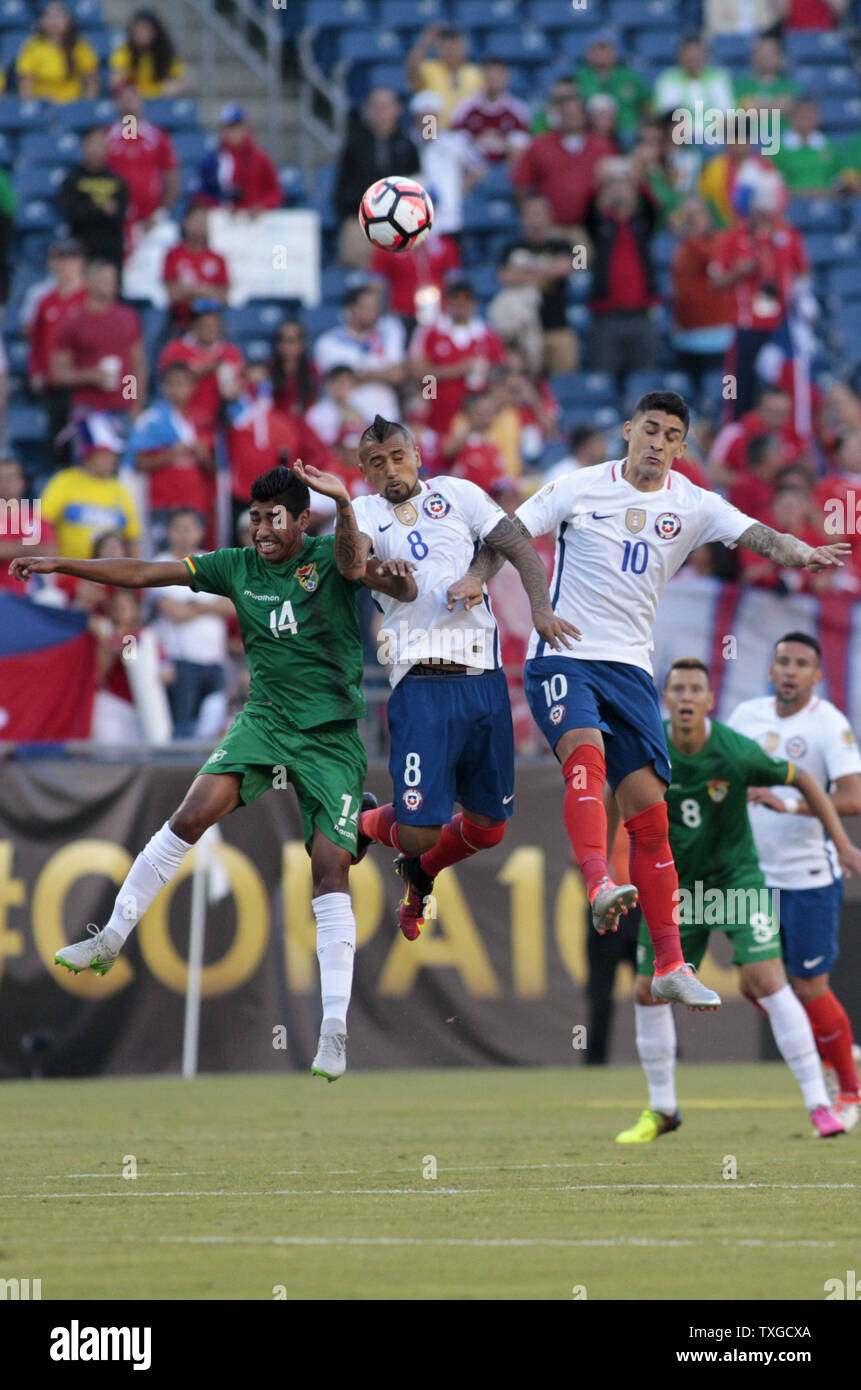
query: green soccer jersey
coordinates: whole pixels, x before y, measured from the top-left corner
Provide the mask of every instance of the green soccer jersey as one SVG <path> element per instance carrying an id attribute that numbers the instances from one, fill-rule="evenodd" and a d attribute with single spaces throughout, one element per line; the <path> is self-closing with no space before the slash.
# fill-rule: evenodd
<path id="1" fill-rule="evenodd" d="M 664 721 L 672 768 L 672 781 L 666 795 L 670 828 L 670 841 L 681 885 L 700 883 L 721 888 L 739 883 L 749 887 L 764 886 L 747 812 L 747 788 L 791 783 L 795 775 L 794 764 L 767 756 L 755 741 L 713 720 L 707 741 L 698 754 L 686 755 L 671 743 L 669 721 Z"/>
<path id="2" fill-rule="evenodd" d="M 355 593 L 361 583 L 343 578 L 335 565 L 333 536 L 307 538 L 299 554 L 284 565 L 267 564 L 253 547 L 225 549 L 185 559 L 195 590 L 226 596 L 234 603 L 250 670 L 250 692 L 246 708 L 253 712 L 255 707 L 301 731 L 363 716 L 366 710 L 362 693 L 363 657 Z"/>

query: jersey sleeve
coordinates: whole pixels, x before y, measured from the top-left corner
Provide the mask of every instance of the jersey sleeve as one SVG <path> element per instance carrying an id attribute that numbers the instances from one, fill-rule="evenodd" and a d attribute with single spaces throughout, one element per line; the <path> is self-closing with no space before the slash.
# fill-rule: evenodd
<path id="1" fill-rule="evenodd" d="M 742 512 L 718 494 L 711 492 L 701 492 L 698 499 L 699 523 L 698 545 L 719 541 L 732 549 L 742 535 L 748 528 L 757 524 L 756 520 Z"/>
<path id="2" fill-rule="evenodd" d="M 573 506 L 573 489 L 569 478 L 563 477 L 545 485 L 518 507 L 514 515 L 520 520 L 533 538 L 554 530 L 571 513 Z"/>
<path id="3" fill-rule="evenodd" d="M 835 708 L 829 711 L 828 739 L 824 750 L 826 767 L 829 781 L 834 782 L 837 778 L 861 772 L 861 755 L 850 724 L 844 715 Z"/>
<path id="4" fill-rule="evenodd" d="M 477 485 L 465 479 L 450 480 L 455 483 L 457 504 L 474 538 L 483 541 L 506 515 L 502 508 L 496 503 Z"/>
<path id="5" fill-rule="evenodd" d="M 233 598 L 238 558 L 242 554 L 242 550 L 230 549 L 223 549 L 201 555 L 184 557 L 183 561 L 192 576 L 191 588 L 196 592 L 205 592 Z"/>
<path id="6" fill-rule="evenodd" d="M 373 525 L 367 505 L 369 499 L 362 497 L 352 499 L 352 506 L 358 529 L 362 534 L 367 536 L 373 542 L 373 535 L 372 533 Z"/>
<path id="7" fill-rule="evenodd" d="M 743 764 L 745 782 L 749 786 L 768 786 L 788 785 L 794 782 L 796 774 L 795 765 L 785 760 L 772 758 L 752 739 L 734 730 Z"/>

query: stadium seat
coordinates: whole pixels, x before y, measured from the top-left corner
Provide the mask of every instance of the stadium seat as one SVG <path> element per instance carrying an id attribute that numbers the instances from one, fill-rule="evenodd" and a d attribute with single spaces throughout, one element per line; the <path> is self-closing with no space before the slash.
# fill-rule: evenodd
<path id="1" fill-rule="evenodd" d="M 855 133 L 861 125 L 861 96 L 849 93 L 824 96 L 820 101 L 821 123 L 823 129 L 827 132 L 839 135 Z"/>
<path id="2" fill-rule="evenodd" d="M 677 14 L 678 6 L 675 0 L 611 0 L 608 18 L 610 23 L 614 28 L 627 31 L 637 31 L 668 26 L 676 33 L 678 23 Z"/>
<path id="3" fill-rule="evenodd" d="M 61 134 L 49 134 L 40 132 L 22 135 L 18 145 L 17 158 L 22 165 L 57 165 L 62 163 L 68 166 L 76 162 L 79 154 L 79 138 L 74 132 L 65 132 Z"/>
<path id="4" fill-rule="evenodd" d="M 53 231 L 57 223 L 57 211 L 52 202 L 42 197 L 29 199 L 20 203 L 15 214 L 14 223 L 15 229 L 20 232 L 43 231 Z"/>
<path id="5" fill-rule="evenodd" d="M 674 29 L 665 27 L 643 30 L 637 35 L 636 44 L 637 55 L 647 62 L 658 64 L 662 67 L 669 67 L 674 64 L 679 35 Z"/>
<path id="6" fill-rule="evenodd" d="M 521 21 L 522 15 L 519 0 L 454 0 L 452 7 L 452 22 L 461 30 L 482 30 L 495 29 L 498 25 L 515 24 Z"/>
<path id="7" fill-rule="evenodd" d="M 367 282 L 369 277 L 364 270 L 347 268 L 335 265 L 329 265 L 324 267 L 321 278 L 321 292 L 323 304 L 339 306 L 346 292 L 353 287 Z"/>
<path id="8" fill-rule="evenodd" d="M 605 373 L 593 372 L 572 372 L 550 377 L 550 386 L 561 407 L 581 405 L 592 407 L 616 404 L 617 396 L 612 377 Z"/>
<path id="9" fill-rule="evenodd" d="M 502 287 L 498 278 L 496 268 L 488 265 L 469 267 L 468 278 L 477 297 L 483 306 L 498 293 Z"/>
<path id="10" fill-rule="evenodd" d="M 0 30 L 15 28 L 29 28 L 33 18 L 30 5 L 24 0 L 0 0 Z"/>
<path id="11" fill-rule="evenodd" d="M 843 206 L 828 199 L 795 197 L 790 199 L 786 215 L 789 222 L 804 234 L 813 231 L 841 232 L 846 224 Z"/>
<path id="12" fill-rule="evenodd" d="M 697 402 L 697 407 L 700 412 L 708 414 L 713 418 L 719 416 L 723 407 L 723 396 L 724 374 L 722 369 L 716 369 L 705 373 L 702 378 L 699 396 Z"/>
<path id="13" fill-rule="evenodd" d="M 9 132 L 44 131 L 53 108 L 47 103 L 39 100 L 23 100 L 14 96 L 4 96 L 0 102 L 0 131 Z"/>
<path id="14" fill-rule="evenodd" d="M 312 343 L 320 335 L 339 325 L 341 321 L 341 311 L 339 307 L 332 305 L 321 305 L 315 308 L 307 308 L 303 311 L 302 318 L 308 338 Z"/>
<path id="15" fill-rule="evenodd" d="M 566 322 L 581 336 L 587 335 L 591 325 L 591 315 L 587 305 L 583 304 L 569 304 L 566 308 Z"/>
<path id="16" fill-rule="evenodd" d="M 97 29 L 85 30 L 82 35 L 86 42 L 93 48 L 102 64 L 107 64 L 112 54 L 118 45 L 118 38 L 114 33 L 103 27 Z"/>
<path id="17" fill-rule="evenodd" d="M 272 356 L 272 345 L 269 339 L 257 337 L 243 340 L 241 344 L 241 350 L 246 360 L 251 363 L 268 363 Z"/>
<path id="18" fill-rule="evenodd" d="M 827 290 L 829 298 L 835 306 L 842 301 L 851 300 L 861 300 L 861 276 L 856 265 L 839 265 L 831 268 L 827 273 Z"/>
<path id="19" fill-rule="evenodd" d="M 14 174 L 14 186 L 17 197 L 22 201 L 33 198 L 38 198 L 56 194 L 69 169 L 64 165 L 27 167 L 20 160 Z"/>
<path id="20" fill-rule="evenodd" d="M 67 0 L 67 6 L 79 27 L 91 27 L 102 23 L 101 5 L 98 0 Z"/>
<path id="21" fill-rule="evenodd" d="M 519 225 L 516 209 L 512 198 L 488 198 L 480 190 L 471 194 L 464 200 L 463 213 L 464 224 L 472 232 L 495 231 L 503 228 L 516 235 Z"/>
<path id="22" fill-rule="evenodd" d="M 482 56 L 484 60 L 496 58 L 512 64 L 519 63 L 546 63 L 553 55 L 547 35 L 543 30 L 530 26 L 520 26 L 516 28 L 496 28 L 485 35 Z"/>
<path id="23" fill-rule="evenodd" d="M 569 431 L 579 425 L 589 425 L 605 431 L 615 429 L 621 422 L 622 418 L 617 408 L 613 406 L 600 406 L 579 405 L 569 407 L 562 413 L 561 424 L 563 430 Z"/>
<path id="24" fill-rule="evenodd" d="M 0 165 L 8 169 L 12 164 L 16 155 L 16 144 L 14 138 L 4 133 L 0 133 Z"/>
<path id="25" fill-rule="evenodd" d="M 811 66 L 799 67 L 791 74 L 802 91 L 817 94 L 828 93 L 832 94 L 861 95 L 861 80 L 853 68 L 849 64 L 838 66 Z"/>
<path id="26" fill-rule="evenodd" d="M 281 166 L 278 171 L 278 178 L 288 206 L 297 207 L 305 204 L 308 195 L 303 173 L 297 166 Z"/>
<path id="27" fill-rule="evenodd" d="M 196 131 L 200 128 L 196 103 L 192 99 L 185 97 L 164 97 L 147 100 L 145 104 L 145 117 L 170 134 L 182 131 Z"/>
<path id="28" fill-rule="evenodd" d="M 825 31 L 805 30 L 787 33 L 784 40 L 784 47 L 790 70 L 796 64 L 845 64 L 851 62 L 851 56 L 845 38 L 837 31 Z"/>
<path id="29" fill-rule="evenodd" d="M 568 278 L 566 285 L 566 303 L 571 304 L 584 304 L 590 302 L 593 278 L 591 272 L 581 270 L 571 274 Z"/>
<path id="30" fill-rule="evenodd" d="M 116 117 L 116 110 L 112 100 L 105 98 L 87 99 L 86 98 L 52 108 L 54 115 L 54 122 L 60 130 L 82 132 L 91 127 L 112 124 Z"/>
<path id="31" fill-rule="evenodd" d="M 318 29 L 330 28 L 339 30 L 348 27 L 372 27 L 374 22 L 370 7 L 365 0 L 314 0 L 307 18 L 311 28 Z"/>
<path id="32" fill-rule="evenodd" d="M 29 344 L 26 339 L 20 338 L 6 339 L 5 345 L 10 374 L 14 377 L 26 377 L 29 354 Z"/>
<path id="33" fill-rule="evenodd" d="M 444 7 L 441 0 L 382 0 L 376 19 L 376 24 L 383 28 L 412 32 L 424 28 L 427 24 L 443 22 L 445 18 Z"/>
<path id="34" fill-rule="evenodd" d="M 639 369 L 629 373 L 626 378 L 623 396 L 626 413 L 630 412 L 638 399 L 647 392 L 655 390 L 669 390 L 676 391 L 690 403 L 695 392 L 692 381 L 688 374 L 680 371 L 668 371 L 649 369 Z"/>
<path id="35" fill-rule="evenodd" d="M 476 190 L 483 197 L 505 197 L 512 198 L 514 194 L 514 186 L 511 180 L 509 167 L 505 161 L 496 161 L 488 165 L 488 172 L 482 179 Z"/>
<path id="36" fill-rule="evenodd" d="M 171 139 L 180 164 L 198 164 L 209 149 L 214 147 L 216 137 L 199 130 L 183 130 L 172 134 Z"/>
<path id="37" fill-rule="evenodd" d="M 368 90 L 382 87 L 389 88 L 397 93 L 404 94 L 409 90 L 404 61 L 375 64 L 367 70 L 364 75 Z"/>
<path id="38" fill-rule="evenodd" d="M 360 62 L 372 63 L 384 57 L 389 59 L 402 58 L 405 52 L 403 43 L 396 31 L 377 29 L 368 30 L 350 29 L 340 35 L 338 47 L 338 57 L 341 62 L 352 63 Z"/>
<path id="39" fill-rule="evenodd" d="M 557 34 L 574 29 L 594 31 L 595 21 L 587 11 L 577 10 L 556 0 L 532 0 L 527 5 L 527 22 L 555 36 L 552 40 L 555 46 Z M 638 8 L 640 0 L 634 0 Z"/>
<path id="40" fill-rule="evenodd" d="M 240 308 L 228 309 L 224 315 L 224 329 L 226 337 L 239 341 L 255 338 L 270 338 L 284 317 L 283 309 L 271 303 L 256 304 L 252 302 Z"/>
<path id="41" fill-rule="evenodd" d="M 18 54 L 19 50 L 30 35 L 30 31 L 26 29 L 10 29 L 0 31 L 0 67 L 11 72 Z"/>
<path id="42" fill-rule="evenodd" d="M 859 253 L 858 241 L 852 233 L 846 233 L 835 235 L 825 232 L 814 232 L 807 235 L 805 243 L 811 263 L 817 268 L 843 264 L 857 264 Z"/>
<path id="43" fill-rule="evenodd" d="M 18 406 L 10 409 L 7 416 L 6 435 L 13 444 L 43 442 L 47 432 L 47 418 L 44 410 L 38 406 Z"/>
<path id="44" fill-rule="evenodd" d="M 667 268 L 671 263 L 677 246 L 677 241 L 671 232 L 661 232 L 654 236 L 651 243 L 651 254 L 653 263 L 657 269 Z"/>
<path id="45" fill-rule="evenodd" d="M 553 36 L 555 50 L 564 56 L 564 63 L 560 62 L 542 85 L 546 90 L 557 77 L 567 78 L 571 76 L 572 67 L 581 65 L 589 48 L 594 40 L 596 28 L 587 28 L 579 23 Z"/>

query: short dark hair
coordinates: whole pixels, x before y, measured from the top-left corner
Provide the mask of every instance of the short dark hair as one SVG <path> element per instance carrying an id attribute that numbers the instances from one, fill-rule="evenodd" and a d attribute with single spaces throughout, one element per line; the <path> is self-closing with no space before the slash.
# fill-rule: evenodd
<path id="1" fill-rule="evenodd" d="M 364 282 L 350 287 L 344 292 L 341 303 L 343 308 L 350 308 L 365 294 L 370 291 L 379 293 L 379 286 L 377 281 L 369 280 Z"/>
<path id="2" fill-rule="evenodd" d="M 603 431 L 594 425 L 582 424 L 572 428 L 569 435 L 569 446 L 572 452 L 576 455 L 577 450 L 589 439 L 599 435 L 603 435 Z"/>
<path id="3" fill-rule="evenodd" d="M 747 462 L 754 467 L 759 466 L 768 453 L 769 449 L 773 447 L 775 442 L 775 435 L 763 434 L 755 436 L 749 441 L 747 449 Z"/>
<path id="4" fill-rule="evenodd" d="M 363 431 L 359 441 L 359 451 L 366 443 L 381 443 L 386 441 L 397 434 L 401 434 L 411 442 L 415 442 L 409 428 L 400 422 L 387 420 L 378 413 L 372 424 Z"/>
<path id="5" fill-rule="evenodd" d="M 674 670 L 695 670 L 700 671 L 705 674 L 709 688 L 711 684 L 709 668 L 705 662 L 699 658 L 695 657 L 682 657 L 673 661 L 667 673 L 664 684 L 665 690 Z"/>
<path id="6" fill-rule="evenodd" d="M 256 477 L 250 491 L 251 503 L 266 503 L 275 502 L 283 506 L 295 519 L 310 507 L 310 495 L 308 487 L 293 470 L 283 465 L 279 465 Z"/>
<path id="7" fill-rule="evenodd" d="M 177 360 L 168 363 L 160 370 L 159 377 L 162 382 L 170 376 L 178 373 L 193 377 L 195 376 L 188 362 Z"/>
<path id="8" fill-rule="evenodd" d="M 632 419 L 651 411 L 659 411 L 676 416 L 683 422 L 685 435 L 688 431 L 690 420 L 690 412 L 682 396 L 676 392 L 668 390 L 654 390 L 646 393 L 639 398 L 632 412 Z"/>
<path id="9" fill-rule="evenodd" d="M 100 124 L 94 124 L 83 131 L 80 136 L 80 143 L 82 144 L 91 138 L 95 133 L 99 133 L 105 135 L 107 134 L 108 127 Z"/>
<path id="10" fill-rule="evenodd" d="M 336 363 L 324 374 L 324 381 L 328 382 L 337 377 L 346 374 L 355 377 L 355 369 L 350 365 L 346 363 Z"/>
<path id="11" fill-rule="evenodd" d="M 785 642 L 794 642 L 806 645 L 813 649 L 816 654 L 818 661 L 821 661 L 821 648 L 819 643 L 816 638 L 807 633 L 799 631 L 793 631 L 784 635 L 775 642 L 774 650 L 773 654 L 776 654 L 777 647 Z"/>
<path id="12" fill-rule="evenodd" d="M 177 519 L 190 516 L 202 527 L 206 526 L 205 518 L 194 507 L 178 507 L 171 511 L 167 519 L 167 527 L 169 528 Z"/>
<path id="13" fill-rule="evenodd" d="M 791 392 L 785 387 L 776 382 L 774 383 L 765 383 L 760 390 L 757 397 L 757 402 L 769 395 L 779 395 L 787 397 L 791 397 Z"/>

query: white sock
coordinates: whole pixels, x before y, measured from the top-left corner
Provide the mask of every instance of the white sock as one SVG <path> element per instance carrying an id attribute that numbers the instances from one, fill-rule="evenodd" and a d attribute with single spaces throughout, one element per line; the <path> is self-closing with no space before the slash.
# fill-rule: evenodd
<path id="1" fill-rule="evenodd" d="M 179 869 L 185 856 L 194 847 L 176 836 L 166 821 L 138 855 L 120 889 L 110 918 L 106 926 L 119 934 L 124 942 L 161 890 L 174 876 Z"/>
<path id="2" fill-rule="evenodd" d="M 320 966 L 323 1013 L 323 1022 L 338 1022 L 341 1031 L 346 1031 L 346 1018 L 351 992 L 356 939 L 356 928 L 351 899 L 349 893 L 327 893 L 312 899 L 312 905 L 317 925 L 317 954 Z"/>
<path id="3" fill-rule="evenodd" d="M 648 1082 L 650 1108 L 665 1114 L 676 1114 L 677 1102 L 675 1086 L 675 1063 L 677 1044 L 672 1008 L 668 1005 L 647 1006 L 635 1003 L 635 1025 L 637 1050 Z"/>
<path id="4" fill-rule="evenodd" d="M 767 1013 L 776 1045 L 800 1086 L 808 1111 L 829 1104 L 820 1060 L 816 1047 L 810 1023 L 804 1008 L 787 983 L 773 994 L 761 997 L 757 1001 Z"/>

